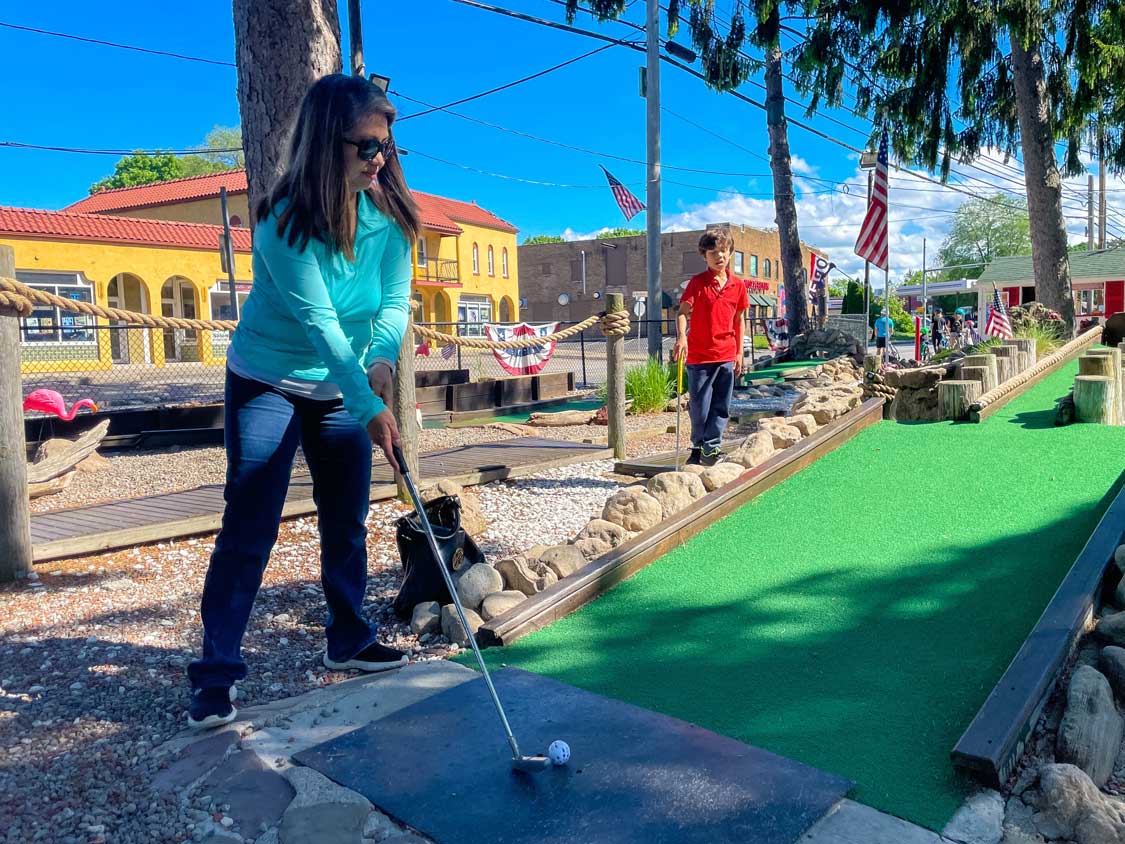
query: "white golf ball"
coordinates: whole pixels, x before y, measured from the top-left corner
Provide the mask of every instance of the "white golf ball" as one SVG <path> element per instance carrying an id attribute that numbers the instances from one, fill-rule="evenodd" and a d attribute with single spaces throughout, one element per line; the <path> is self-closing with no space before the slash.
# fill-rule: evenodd
<path id="1" fill-rule="evenodd" d="M 567 742 L 560 740 L 555 740 L 548 746 L 548 756 L 551 762 L 556 766 L 561 766 L 566 764 L 570 758 L 571 752 Z"/>

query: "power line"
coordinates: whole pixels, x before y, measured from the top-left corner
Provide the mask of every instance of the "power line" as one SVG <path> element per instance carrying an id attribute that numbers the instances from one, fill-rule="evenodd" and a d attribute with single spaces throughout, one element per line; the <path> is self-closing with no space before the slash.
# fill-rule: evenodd
<path id="1" fill-rule="evenodd" d="M 597 188 L 604 189 L 608 186 L 604 183 L 594 184 L 563 184 L 523 178 L 485 170 L 423 153 L 412 147 L 408 150 L 410 154 L 415 155 L 444 164 L 487 176 L 539 186 L 566 188 Z M 631 182 L 623 184 L 635 186 L 643 185 L 643 182 Z"/>
<path id="2" fill-rule="evenodd" d="M 631 42 L 617 42 L 608 44 L 546 69 L 494 88 L 439 106 L 415 100 L 396 91 L 389 91 L 392 95 L 429 107 L 426 111 L 417 112 L 398 118 L 396 122 L 402 122 L 439 111 L 446 111 L 451 107 L 466 103 L 538 78 L 563 68 L 611 48 L 619 43 L 624 44 Z"/>
<path id="3" fill-rule="evenodd" d="M 233 67 L 238 66 L 233 62 L 222 61 L 166 51 L 158 50 L 85 37 L 72 34 L 46 30 L 4 22 L 0 22 L 0 27 L 42 35 L 60 38 L 149 54 L 220 66 Z"/>
<path id="4" fill-rule="evenodd" d="M 127 156 L 136 154 L 153 155 L 185 155 L 233 153 L 239 153 L 243 152 L 242 148 L 200 148 L 183 150 L 161 149 L 93 149 L 31 144 L 11 141 L 0 142 L 0 148 L 23 149 L 93 155 Z"/>

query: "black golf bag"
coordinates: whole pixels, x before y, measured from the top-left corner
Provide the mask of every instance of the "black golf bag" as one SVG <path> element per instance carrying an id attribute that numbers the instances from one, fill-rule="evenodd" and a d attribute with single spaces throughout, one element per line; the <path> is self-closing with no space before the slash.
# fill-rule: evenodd
<path id="1" fill-rule="evenodd" d="M 435 560 L 416 511 L 400 518 L 396 523 L 396 541 L 404 571 L 403 581 L 393 606 L 396 616 L 403 620 L 410 621 L 415 605 L 435 600 L 443 606 L 453 601 L 437 565 L 443 564 L 455 579 L 457 573 L 485 560 L 484 555 L 474 541 L 461 526 L 461 504 L 456 496 L 441 496 L 424 505 L 443 559 L 439 562 Z"/>

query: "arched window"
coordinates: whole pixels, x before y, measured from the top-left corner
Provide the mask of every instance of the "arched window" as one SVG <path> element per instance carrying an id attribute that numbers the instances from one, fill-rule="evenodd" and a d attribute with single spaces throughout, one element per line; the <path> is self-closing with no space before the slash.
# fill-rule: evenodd
<path id="1" fill-rule="evenodd" d="M 487 251 L 488 275 L 493 276 L 495 275 L 494 256 L 493 246 L 489 245 Z"/>
<path id="2" fill-rule="evenodd" d="M 509 275 L 508 252 L 506 248 L 502 248 L 502 276 L 508 279 Z"/>
<path id="3" fill-rule="evenodd" d="M 229 224 L 233 227 L 242 227 L 243 223 L 241 217 L 237 215 L 230 216 Z"/>
<path id="4" fill-rule="evenodd" d="M 472 273 L 479 276 L 479 250 L 478 246 L 475 242 L 472 246 Z"/>
<path id="5" fill-rule="evenodd" d="M 764 276 L 767 278 L 771 278 L 771 262 L 768 258 L 764 260 Z"/>

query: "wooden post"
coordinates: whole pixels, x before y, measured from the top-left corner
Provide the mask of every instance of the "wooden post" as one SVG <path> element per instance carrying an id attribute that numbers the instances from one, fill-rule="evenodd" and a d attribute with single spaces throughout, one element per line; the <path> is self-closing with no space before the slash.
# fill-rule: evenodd
<path id="1" fill-rule="evenodd" d="M 1017 355 L 1018 349 L 1012 345 L 1006 344 L 994 347 L 990 351 L 998 360 L 1007 358 L 1010 362 L 1010 377 L 1018 373 L 1017 367 L 1018 365 Z"/>
<path id="2" fill-rule="evenodd" d="M 1113 379 L 1114 391 L 1117 404 L 1117 410 L 1113 424 L 1120 424 L 1125 419 L 1121 386 L 1121 352 L 1117 349 L 1093 349 L 1082 355 L 1079 359 L 1079 374 L 1105 376 Z"/>
<path id="3" fill-rule="evenodd" d="M 366 73 L 363 51 L 362 38 L 361 13 L 359 0 L 348 0 L 349 37 L 351 60 L 351 71 L 352 75 L 364 77 Z"/>
<path id="4" fill-rule="evenodd" d="M 414 360 L 415 348 L 412 316 L 408 316 L 407 326 L 400 349 L 394 381 L 394 392 L 392 408 L 401 436 L 403 453 L 410 472 L 416 479 L 420 479 L 418 468 L 419 438 L 420 434 L 416 416 L 416 398 Z M 396 480 L 399 500 L 409 503 L 411 499 L 400 475 Z"/>
<path id="5" fill-rule="evenodd" d="M 980 382 L 973 380 L 944 380 L 937 383 L 938 396 L 942 419 L 957 421 L 967 419 L 970 405 L 982 395 Z"/>
<path id="6" fill-rule="evenodd" d="M 989 385 L 985 391 L 991 390 L 999 385 L 998 370 L 996 357 L 990 354 L 968 355 L 962 361 L 962 368 L 967 367 L 978 367 L 982 366 L 988 369 L 990 374 Z"/>
<path id="7" fill-rule="evenodd" d="M 1011 342 L 1015 344 L 1020 350 L 1027 353 L 1027 368 L 1033 367 L 1038 363 L 1036 341 L 1032 338 L 1014 338 Z"/>
<path id="8" fill-rule="evenodd" d="M 32 560 L 29 502 L 26 470 L 27 459 L 22 402 L 22 383 L 20 366 L 19 324 L 16 311 L 0 307 L 0 582 L 22 578 L 30 572 Z M 10 246 L 0 246 L 0 276 L 15 277 L 14 252 Z"/>
<path id="9" fill-rule="evenodd" d="M 960 378 L 963 380 L 972 380 L 981 383 L 981 394 L 989 392 L 996 386 L 992 379 L 992 372 L 988 367 L 982 366 L 962 366 L 960 372 Z"/>
<path id="10" fill-rule="evenodd" d="M 866 354 L 864 360 L 864 373 L 877 373 L 880 368 L 881 360 L 880 356 L 876 355 Z"/>
<path id="11" fill-rule="evenodd" d="M 1116 414 L 1117 406 L 1115 384 L 1111 378 L 1097 375 L 1080 375 L 1075 378 L 1074 391 L 1075 413 L 1077 421 L 1104 424 L 1114 424 L 1113 420 Z"/>
<path id="12" fill-rule="evenodd" d="M 1014 359 L 1007 357 L 995 356 L 997 371 L 997 386 L 1004 384 L 1015 375 L 1015 368 Z"/>
<path id="13" fill-rule="evenodd" d="M 626 458 L 625 443 L 625 380 L 624 337 L 620 335 L 606 336 L 607 352 L 607 400 L 608 422 L 608 445 L 613 449 L 616 460 Z M 615 313 L 625 310 L 623 294 L 611 293 L 607 295 L 607 313 Z"/>

